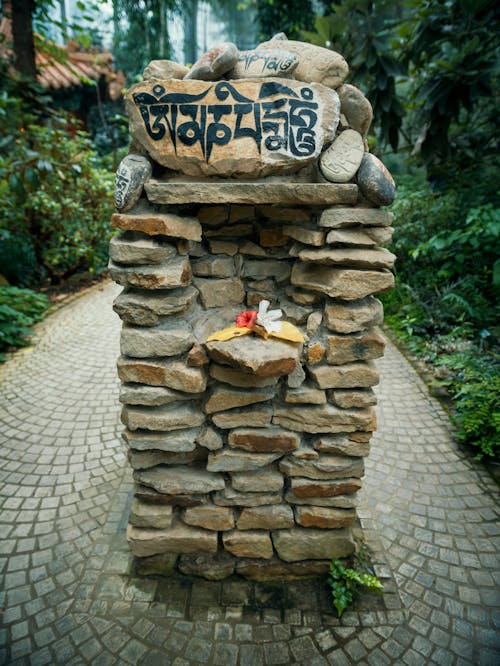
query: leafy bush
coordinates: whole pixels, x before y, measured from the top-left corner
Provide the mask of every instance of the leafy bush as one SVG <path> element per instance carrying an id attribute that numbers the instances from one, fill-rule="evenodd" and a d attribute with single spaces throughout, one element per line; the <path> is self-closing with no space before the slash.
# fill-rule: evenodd
<path id="1" fill-rule="evenodd" d="M 14 255 L 10 255 L 9 268 L 9 279 L 20 285 L 35 284 L 45 277 L 55 284 L 79 271 L 100 272 L 105 266 L 109 236 L 109 220 L 112 210 L 112 174 L 99 167 L 86 134 L 78 129 L 75 119 L 63 114 L 48 116 L 42 120 L 27 110 L 26 101 L 12 94 L 12 90 L 4 90 L 0 95 L 0 136 L 4 137 L 0 142 L 0 198 L 3 203 L 0 236 L 9 245 L 13 238 L 21 250 L 17 265 Z"/>
<path id="2" fill-rule="evenodd" d="M 332 589 L 333 604 L 337 611 L 339 617 L 359 593 L 361 587 L 380 592 L 384 588 L 377 578 L 367 573 L 361 573 L 351 568 L 346 568 L 338 559 L 332 559 L 329 570 L 329 574 L 328 583 Z"/>
<path id="3" fill-rule="evenodd" d="M 0 291 L 0 360 L 4 360 L 4 352 L 11 346 L 23 346 L 29 344 L 30 328 L 33 324 L 41 319 L 49 304 L 49 300 L 45 295 L 34 292 L 28 289 L 20 289 L 16 287 L 1 286 Z"/>

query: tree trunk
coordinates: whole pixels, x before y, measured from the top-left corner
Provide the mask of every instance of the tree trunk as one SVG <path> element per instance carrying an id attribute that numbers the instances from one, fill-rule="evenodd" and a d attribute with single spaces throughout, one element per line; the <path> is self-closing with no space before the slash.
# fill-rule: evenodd
<path id="1" fill-rule="evenodd" d="M 35 5 L 34 0 L 17 0 L 13 3 L 12 10 L 12 28 L 15 63 L 16 69 L 22 74 L 34 80 L 36 79 L 36 71 L 34 42 L 32 22 Z"/>
<path id="2" fill-rule="evenodd" d="M 184 58 L 186 63 L 194 64 L 197 59 L 197 43 L 198 39 L 197 30 L 198 8 L 198 0 L 188 0 L 184 5 L 185 9 L 184 22 Z"/>

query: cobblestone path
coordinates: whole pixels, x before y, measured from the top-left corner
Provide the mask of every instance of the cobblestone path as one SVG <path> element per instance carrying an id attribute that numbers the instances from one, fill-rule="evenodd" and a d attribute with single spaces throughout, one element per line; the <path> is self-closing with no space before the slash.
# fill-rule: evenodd
<path id="1" fill-rule="evenodd" d="M 111 284 L 93 290 L 48 318 L 38 329 L 38 345 L 15 354 L 0 370 L 0 592 L 4 618 L 0 626 L 0 663 L 33 664 L 134 664 L 187 666 L 196 663 L 246 666 L 264 664 L 345 665 L 423 664 L 496 665 L 500 662 L 497 629 L 500 619 L 496 486 L 480 466 L 468 460 L 453 444 L 448 418 L 400 353 L 390 345 L 381 366 L 383 380 L 379 388 L 379 428 L 367 466 L 360 516 L 378 573 L 384 579 L 385 591 L 381 598 L 367 595 L 339 621 L 333 612 L 323 584 L 298 582 L 283 586 L 232 580 L 228 582 L 141 579 L 134 576 L 124 534 L 132 487 L 119 437 L 119 405 L 115 363 L 118 352 L 119 322 L 111 307 L 117 289 Z"/>

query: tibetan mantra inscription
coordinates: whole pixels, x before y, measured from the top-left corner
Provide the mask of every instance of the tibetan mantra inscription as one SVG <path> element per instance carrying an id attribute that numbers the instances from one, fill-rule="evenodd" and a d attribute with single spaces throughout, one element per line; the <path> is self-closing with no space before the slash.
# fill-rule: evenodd
<path id="1" fill-rule="evenodd" d="M 166 167 L 191 175 L 251 176 L 255 178 L 270 173 L 286 173 L 296 171 L 319 156 L 325 142 L 332 140 L 338 123 L 339 103 L 337 94 L 324 86 L 280 79 L 267 79 L 263 81 L 245 80 L 210 82 L 190 80 L 153 81 L 138 84 L 130 89 L 127 95 L 127 105 L 130 118 L 132 135 L 157 162 Z"/>

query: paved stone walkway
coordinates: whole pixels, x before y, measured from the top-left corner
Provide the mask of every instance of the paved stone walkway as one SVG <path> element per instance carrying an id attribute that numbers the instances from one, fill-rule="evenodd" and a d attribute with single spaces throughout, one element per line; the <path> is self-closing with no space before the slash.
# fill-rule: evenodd
<path id="1" fill-rule="evenodd" d="M 264 664 L 371 664 L 452 664 L 497 665 L 500 661 L 496 629 L 500 621 L 498 534 L 496 486 L 480 466 L 468 460 L 453 444 L 448 418 L 406 361 L 391 344 L 381 365 L 383 380 L 379 389 L 379 428 L 368 464 L 359 515 L 379 574 L 386 582 L 382 598 L 367 595 L 339 621 L 331 609 L 325 585 L 289 582 L 288 586 L 175 579 L 163 581 L 134 577 L 124 535 L 132 484 L 119 438 L 118 382 L 115 371 L 120 323 L 111 306 L 118 289 L 111 284 L 99 287 L 51 316 L 38 327 L 38 344 L 15 354 L 0 370 L 0 442 L 2 446 L 0 480 L 0 606 L 4 609 L 0 633 L 0 663 L 33 664 L 156 664 L 181 666 L 200 663 L 246 666 Z"/>

